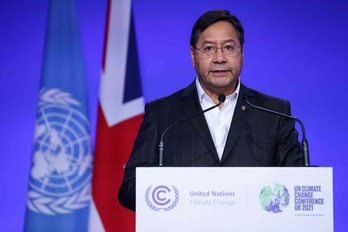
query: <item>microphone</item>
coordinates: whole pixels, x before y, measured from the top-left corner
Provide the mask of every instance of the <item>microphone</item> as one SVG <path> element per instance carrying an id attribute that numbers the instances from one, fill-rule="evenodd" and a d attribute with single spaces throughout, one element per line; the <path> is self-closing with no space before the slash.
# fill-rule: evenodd
<path id="1" fill-rule="evenodd" d="M 246 103 L 253 108 L 266 112 L 273 114 L 291 119 L 299 123 L 301 127 L 302 133 L 302 152 L 304 159 L 304 163 L 305 167 L 309 167 L 310 165 L 309 157 L 308 142 L 306 136 L 305 128 L 304 125 L 301 120 L 291 115 L 289 115 L 274 111 L 269 109 L 254 105 L 253 104 L 249 102 L 248 97 L 247 95 L 243 96 L 243 97 Z"/>
<path id="2" fill-rule="evenodd" d="M 182 123 L 186 122 L 211 110 L 219 106 L 225 101 L 226 97 L 224 94 L 220 94 L 218 97 L 218 99 L 219 103 L 209 108 L 208 108 L 201 112 L 186 119 L 178 122 L 172 125 L 165 129 L 161 136 L 160 142 L 158 146 L 159 150 L 159 165 L 160 167 L 163 166 L 163 161 L 164 143 L 164 137 L 167 132 L 174 127 Z"/>

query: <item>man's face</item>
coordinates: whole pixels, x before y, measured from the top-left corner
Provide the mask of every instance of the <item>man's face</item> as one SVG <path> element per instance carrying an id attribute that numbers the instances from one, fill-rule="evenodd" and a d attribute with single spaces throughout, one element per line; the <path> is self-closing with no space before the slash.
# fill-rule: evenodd
<path id="1" fill-rule="evenodd" d="M 238 78 L 243 66 L 244 58 L 243 49 L 240 44 L 238 38 L 235 28 L 228 22 L 222 20 L 211 25 L 205 30 L 200 35 L 196 45 L 196 50 L 192 46 L 190 50 L 193 67 L 194 67 L 199 78 L 200 83 L 202 87 L 209 96 L 214 98 L 222 93 L 228 95 L 235 91 L 238 82 Z M 233 56 L 227 56 L 222 49 L 217 49 L 215 54 L 211 56 L 207 56 L 203 51 L 213 47 L 218 48 L 229 48 L 229 46 L 236 47 L 237 51 Z"/>

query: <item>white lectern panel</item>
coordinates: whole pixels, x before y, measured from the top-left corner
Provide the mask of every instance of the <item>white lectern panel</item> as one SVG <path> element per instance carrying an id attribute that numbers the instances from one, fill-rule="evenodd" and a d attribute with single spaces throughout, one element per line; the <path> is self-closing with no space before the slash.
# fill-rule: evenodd
<path id="1" fill-rule="evenodd" d="M 225 168 L 221 167 L 213 168 L 165 168 L 137 168 L 136 175 L 136 228 L 138 232 L 158 232 L 172 231 L 178 232 L 193 231 L 202 232 L 206 231 L 213 232 L 234 231 L 253 232 L 257 231 L 278 232 L 323 231 L 328 232 L 333 231 L 333 203 L 332 168 Z"/>

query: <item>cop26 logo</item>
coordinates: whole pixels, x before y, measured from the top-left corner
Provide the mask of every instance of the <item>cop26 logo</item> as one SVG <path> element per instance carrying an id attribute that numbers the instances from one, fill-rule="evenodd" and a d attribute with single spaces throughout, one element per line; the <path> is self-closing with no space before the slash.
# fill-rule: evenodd
<path id="1" fill-rule="evenodd" d="M 164 185 L 160 185 L 156 187 L 155 186 L 152 190 L 152 186 L 148 187 L 145 194 L 145 200 L 147 204 L 152 210 L 157 211 L 163 210 L 165 211 L 169 211 L 173 209 L 178 203 L 179 199 L 179 193 L 176 187 L 172 186 L 168 187 Z"/>
<path id="2" fill-rule="evenodd" d="M 288 189 L 283 185 L 278 183 L 274 183 L 274 184 L 267 186 L 263 187 L 261 191 L 259 197 L 259 199 L 261 206 L 265 211 L 273 213 L 280 213 L 284 211 L 288 206 L 290 202 L 290 195 Z"/>
<path id="3" fill-rule="evenodd" d="M 74 99 L 70 94 L 59 89 L 42 89 L 40 92 L 40 99 L 37 114 L 33 155 L 33 161 L 30 176 L 29 191 L 27 205 L 30 210 L 48 215 L 65 214 L 89 206 L 90 197 L 90 188 L 92 159 L 92 155 L 90 143 L 89 123 L 84 114 L 80 112 L 80 102 Z"/>

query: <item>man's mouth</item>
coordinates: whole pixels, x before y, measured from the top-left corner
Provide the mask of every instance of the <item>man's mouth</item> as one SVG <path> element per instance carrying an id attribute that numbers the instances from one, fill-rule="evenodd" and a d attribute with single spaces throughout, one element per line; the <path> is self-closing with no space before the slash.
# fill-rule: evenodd
<path id="1" fill-rule="evenodd" d="M 223 70 L 217 69 L 219 70 L 211 70 L 210 72 L 216 75 L 220 75 L 218 74 L 223 75 L 227 75 L 225 74 L 230 73 L 230 70 Z"/>

